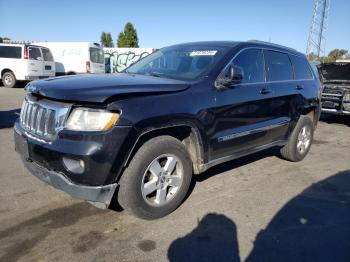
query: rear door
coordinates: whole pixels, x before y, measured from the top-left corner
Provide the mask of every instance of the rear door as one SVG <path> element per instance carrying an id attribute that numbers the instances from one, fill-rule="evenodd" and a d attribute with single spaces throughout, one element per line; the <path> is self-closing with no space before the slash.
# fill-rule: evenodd
<path id="1" fill-rule="evenodd" d="M 52 55 L 49 49 L 47 48 L 42 47 L 41 49 L 43 57 L 43 72 L 44 76 L 55 76 L 55 63 Z"/>
<path id="2" fill-rule="evenodd" d="M 35 46 L 29 46 L 27 47 L 29 59 L 27 67 L 27 72 L 29 76 L 31 76 L 38 77 L 43 75 L 44 73 L 44 64 L 42 54 L 40 48 Z"/>
<path id="3" fill-rule="evenodd" d="M 298 107 L 295 103 L 298 102 L 297 91 L 297 84 L 294 78 L 294 74 L 292 65 L 288 54 L 286 53 L 274 50 L 264 50 L 264 55 L 265 59 L 268 85 L 268 89 L 274 93 L 274 97 L 271 103 L 271 116 L 275 119 L 279 119 L 288 123 L 291 121 L 293 114 L 295 114 Z M 285 125 L 275 129 L 270 136 L 271 141 L 284 140 L 288 137 L 289 125 Z"/>
<path id="4" fill-rule="evenodd" d="M 293 103 L 301 104 L 305 106 L 310 103 L 309 99 L 319 97 L 319 89 L 317 85 L 319 81 L 317 78 L 316 71 L 313 75 L 312 68 L 307 60 L 306 56 L 302 55 L 295 55 L 289 54 L 293 65 L 294 71 L 294 75 L 295 83 L 293 92 L 295 93 L 295 97 L 299 98 Z M 314 75 L 316 75 L 316 82 Z"/>
<path id="5" fill-rule="evenodd" d="M 90 73 L 100 74 L 104 74 L 105 72 L 104 56 L 103 49 L 98 47 L 90 47 L 89 49 L 89 53 L 90 61 L 88 61 L 87 64 L 87 70 L 88 68 L 90 69 Z"/>

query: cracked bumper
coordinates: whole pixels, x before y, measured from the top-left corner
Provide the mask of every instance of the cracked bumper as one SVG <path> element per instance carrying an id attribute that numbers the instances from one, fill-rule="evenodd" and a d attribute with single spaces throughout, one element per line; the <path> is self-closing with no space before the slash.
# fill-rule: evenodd
<path id="1" fill-rule="evenodd" d="M 31 172 L 31 174 L 50 185 L 54 187 L 67 193 L 73 197 L 84 200 L 88 201 L 92 204 L 99 208 L 105 209 L 109 206 L 112 198 L 117 187 L 117 183 L 113 184 L 101 186 L 91 186 L 79 185 L 72 182 L 63 175 L 59 173 L 52 171 L 40 166 L 34 162 L 23 159 L 24 166 Z"/>

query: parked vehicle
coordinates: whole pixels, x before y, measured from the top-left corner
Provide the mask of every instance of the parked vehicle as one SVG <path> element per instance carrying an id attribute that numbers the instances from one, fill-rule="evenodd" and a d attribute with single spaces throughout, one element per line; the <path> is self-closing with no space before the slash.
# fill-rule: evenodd
<path id="1" fill-rule="evenodd" d="M 14 44 L 0 44 L 0 78 L 4 86 L 11 88 L 16 86 L 17 81 L 29 81 L 38 79 L 51 77 L 55 75 L 55 67 L 52 55 L 49 49 L 39 46 L 34 45 Z"/>
<path id="2" fill-rule="evenodd" d="M 289 161 L 300 161 L 307 155 L 313 140 L 313 136 L 320 114 L 319 84 L 305 56 L 295 50 L 270 43 L 251 41 L 247 42 L 202 42 L 177 45 L 160 49 L 132 65 L 122 73 L 116 75 L 67 77 L 33 82 L 28 86 L 20 117 L 15 124 L 15 137 L 16 149 L 22 157 L 24 164 L 34 176 L 78 198 L 87 200 L 99 207 L 109 207 L 113 196 L 128 211 L 141 218 L 152 219 L 164 216 L 175 210 L 185 198 L 191 181 L 192 173 L 199 174 L 218 164 L 272 147 L 280 146 L 282 156 Z"/>
<path id="3" fill-rule="evenodd" d="M 39 42 L 38 45 L 44 46 L 50 48 L 56 63 L 56 76 L 69 75 L 89 73 L 94 74 L 105 74 L 104 55 L 103 50 L 99 44 L 87 42 Z"/>
<path id="4" fill-rule="evenodd" d="M 335 62 L 333 63 L 325 63 L 318 65 L 319 70 L 323 87 L 322 92 L 322 113 L 330 114 L 343 115 L 350 115 L 350 62 Z"/>

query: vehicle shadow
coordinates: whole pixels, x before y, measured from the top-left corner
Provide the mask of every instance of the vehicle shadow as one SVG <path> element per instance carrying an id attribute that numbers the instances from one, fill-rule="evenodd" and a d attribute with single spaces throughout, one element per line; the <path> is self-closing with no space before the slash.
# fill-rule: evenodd
<path id="1" fill-rule="evenodd" d="M 330 124 L 337 124 L 350 126 L 350 116 L 332 115 L 323 114 L 320 118 L 320 121 Z"/>
<path id="2" fill-rule="evenodd" d="M 0 129 L 5 128 L 12 128 L 16 120 L 19 116 L 20 112 L 20 108 L 16 109 L 7 111 L 0 111 Z"/>
<path id="3" fill-rule="evenodd" d="M 313 185 L 291 200 L 277 213 L 265 229 L 260 232 L 256 238 L 253 250 L 246 261 L 248 262 L 263 261 L 282 261 L 286 262 L 291 261 L 350 261 L 350 170 L 340 172 L 331 177 Z"/>
<path id="4" fill-rule="evenodd" d="M 253 249 L 247 258 L 246 262 L 271 262 L 324 261 L 350 261 L 350 170 L 346 170 L 311 186 L 285 204 L 273 218 L 265 229 L 259 232 L 254 243 Z M 236 236 L 236 227 L 234 222 L 223 215 L 213 214 L 207 214 L 194 230 L 187 235 L 172 242 L 168 250 L 168 257 L 170 261 L 239 261 L 238 242 Z"/>
<path id="5" fill-rule="evenodd" d="M 203 262 L 208 261 L 240 261 L 237 237 L 237 232 L 235 223 L 232 220 L 221 214 L 211 213 L 205 216 L 201 221 L 198 221 L 198 226 L 191 232 L 187 235 L 172 242 L 168 250 L 168 257 L 169 261 L 199 261 Z"/>

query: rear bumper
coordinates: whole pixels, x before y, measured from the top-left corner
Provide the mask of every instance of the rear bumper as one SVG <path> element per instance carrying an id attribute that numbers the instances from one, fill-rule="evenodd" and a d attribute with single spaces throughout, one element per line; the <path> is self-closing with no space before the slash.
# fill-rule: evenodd
<path id="1" fill-rule="evenodd" d="M 117 187 L 117 183 L 112 184 L 103 186 L 89 186 L 79 185 L 74 183 L 68 179 L 63 175 L 57 172 L 51 171 L 45 168 L 40 166 L 34 162 L 29 160 L 23 159 L 24 166 L 29 170 L 31 174 L 50 185 L 54 187 L 67 193 L 73 197 L 91 202 L 91 203 L 100 208 L 107 208 L 110 204 L 112 198 Z"/>

